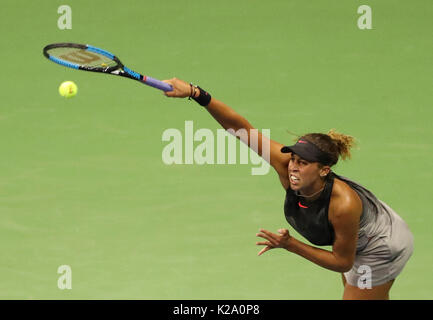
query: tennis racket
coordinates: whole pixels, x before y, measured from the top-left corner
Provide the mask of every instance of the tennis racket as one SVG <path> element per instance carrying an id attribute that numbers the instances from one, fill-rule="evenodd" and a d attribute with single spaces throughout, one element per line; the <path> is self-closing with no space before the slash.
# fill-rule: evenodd
<path id="1" fill-rule="evenodd" d="M 43 53 L 45 57 L 54 62 L 63 66 L 75 69 L 83 70 L 87 71 L 98 72 L 126 77 L 140 82 L 163 91 L 171 91 L 173 90 L 172 86 L 159 80 L 140 74 L 124 66 L 120 60 L 113 54 L 105 50 L 89 45 L 70 43 L 57 43 L 48 45 L 43 48 Z"/>

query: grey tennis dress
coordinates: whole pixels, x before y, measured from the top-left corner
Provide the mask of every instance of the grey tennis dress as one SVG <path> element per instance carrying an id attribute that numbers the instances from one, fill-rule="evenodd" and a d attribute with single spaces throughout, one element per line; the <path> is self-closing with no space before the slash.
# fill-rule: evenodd
<path id="1" fill-rule="evenodd" d="M 328 218 L 328 211 L 334 180 L 336 178 L 346 183 L 356 192 L 362 201 L 363 209 L 360 219 L 355 261 L 352 269 L 344 274 L 347 281 L 350 285 L 361 287 L 362 283 L 367 282 L 366 271 L 372 287 L 383 284 L 395 278 L 400 274 L 413 251 L 413 236 L 406 223 L 385 203 L 377 198 L 368 190 L 354 181 L 331 172 L 327 178 L 324 189 L 319 198 L 312 202 L 308 202 L 289 187 L 286 191 L 284 210 L 286 219 L 293 228 L 312 243 L 319 246 L 332 245 L 334 240 L 334 230 Z"/>

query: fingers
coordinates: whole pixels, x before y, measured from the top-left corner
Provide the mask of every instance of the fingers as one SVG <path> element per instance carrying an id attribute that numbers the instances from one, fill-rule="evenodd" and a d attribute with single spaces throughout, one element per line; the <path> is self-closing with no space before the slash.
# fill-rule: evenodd
<path id="1" fill-rule="evenodd" d="M 267 242 L 266 243 L 266 244 L 271 246 L 275 247 L 279 244 L 273 239 L 268 237 L 268 236 L 261 234 L 257 233 L 256 236 L 264 238 L 265 239 L 269 241 Z"/>
<path id="2" fill-rule="evenodd" d="M 166 80 L 161 80 L 164 82 L 171 85 L 173 89 L 174 90 L 170 91 L 164 92 L 164 95 L 168 97 L 172 97 L 183 98 L 190 96 L 191 92 L 191 85 L 188 83 L 182 80 L 175 78 L 174 78 Z"/>
<path id="3" fill-rule="evenodd" d="M 256 242 L 256 245 L 265 245 L 266 247 L 261 250 L 258 254 L 258 256 L 262 255 L 264 253 L 269 250 L 274 248 L 277 244 L 274 239 L 271 236 L 267 235 L 271 233 L 263 229 L 259 229 L 261 230 L 259 231 L 263 233 L 256 233 L 256 235 L 265 239 L 269 241 L 264 241 Z"/>
<path id="4" fill-rule="evenodd" d="M 288 229 L 282 229 L 282 228 L 277 231 L 283 236 L 287 236 L 289 234 Z"/>
<path id="5" fill-rule="evenodd" d="M 170 97 L 176 97 L 176 91 L 174 90 L 170 91 L 165 91 L 164 94 L 165 96 Z"/>
<path id="6" fill-rule="evenodd" d="M 261 237 L 269 241 L 273 246 L 277 246 L 278 244 L 278 242 L 277 235 L 274 234 L 266 230 L 262 229 L 259 231 L 263 233 L 256 233 L 256 237 L 257 236 Z"/>
<path id="7" fill-rule="evenodd" d="M 173 97 L 175 94 L 175 87 L 172 79 L 168 80 L 162 80 L 162 82 L 166 83 L 171 85 L 173 89 L 172 91 L 163 91 L 163 94 L 168 97 Z"/>
<path id="8" fill-rule="evenodd" d="M 164 80 L 161 81 L 169 84 L 174 87 L 175 83 L 179 80 L 176 78 L 173 78 Z"/>
<path id="9" fill-rule="evenodd" d="M 261 250 L 258 254 L 259 256 L 265 252 L 271 249 L 276 248 L 285 248 L 286 246 L 287 239 L 289 238 L 289 233 L 288 229 L 286 229 L 280 228 L 282 229 L 278 229 L 278 234 L 275 234 L 264 229 L 260 229 L 260 233 L 256 233 L 256 236 L 260 237 L 268 241 L 264 241 L 256 242 L 256 245 L 265 245 L 266 247 Z"/>
<path id="10" fill-rule="evenodd" d="M 272 238 L 275 238 L 275 234 L 274 234 L 271 232 L 264 229 L 260 229 L 259 231 Z"/>
<path id="11" fill-rule="evenodd" d="M 266 252 L 267 251 L 271 250 L 273 248 L 268 246 L 264 248 L 258 253 L 258 257 L 259 256 Z"/>
<path id="12" fill-rule="evenodd" d="M 256 245 L 261 245 L 272 246 L 272 244 L 270 242 L 266 241 L 262 241 L 260 242 L 256 242 Z"/>
<path id="13" fill-rule="evenodd" d="M 260 255 L 269 250 L 275 248 L 286 248 L 287 244 L 287 241 L 290 237 L 288 229 L 281 228 L 277 230 L 278 234 L 275 234 L 267 230 L 260 228 L 259 230 L 260 232 L 255 234 L 258 237 L 260 237 L 268 241 L 264 241 L 256 242 L 256 245 L 265 245 L 266 247 L 261 250 L 258 255 Z"/>

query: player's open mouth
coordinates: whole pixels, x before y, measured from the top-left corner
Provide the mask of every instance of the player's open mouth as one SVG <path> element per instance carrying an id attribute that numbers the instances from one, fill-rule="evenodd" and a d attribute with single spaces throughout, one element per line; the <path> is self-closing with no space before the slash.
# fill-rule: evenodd
<path id="1" fill-rule="evenodd" d="M 291 175 L 290 176 L 290 181 L 296 184 L 298 183 L 300 179 L 298 177 Z"/>

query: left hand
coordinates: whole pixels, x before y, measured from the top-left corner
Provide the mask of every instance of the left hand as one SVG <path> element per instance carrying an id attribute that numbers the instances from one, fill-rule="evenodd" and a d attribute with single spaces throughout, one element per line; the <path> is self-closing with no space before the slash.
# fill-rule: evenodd
<path id="1" fill-rule="evenodd" d="M 264 229 L 260 229 L 260 233 L 257 233 L 256 236 L 261 237 L 267 240 L 267 241 L 256 242 L 256 245 L 265 245 L 266 247 L 261 250 L 258 254 L 259 256 L 266 252 L 267 251 L 274 248 L 281 248 L 288 249 L 290 244 L 289 244 L 291 237 L 289 233 L 288 229 L 280 229 L 278 230 L 278 234 L 273 233 Z"/>

